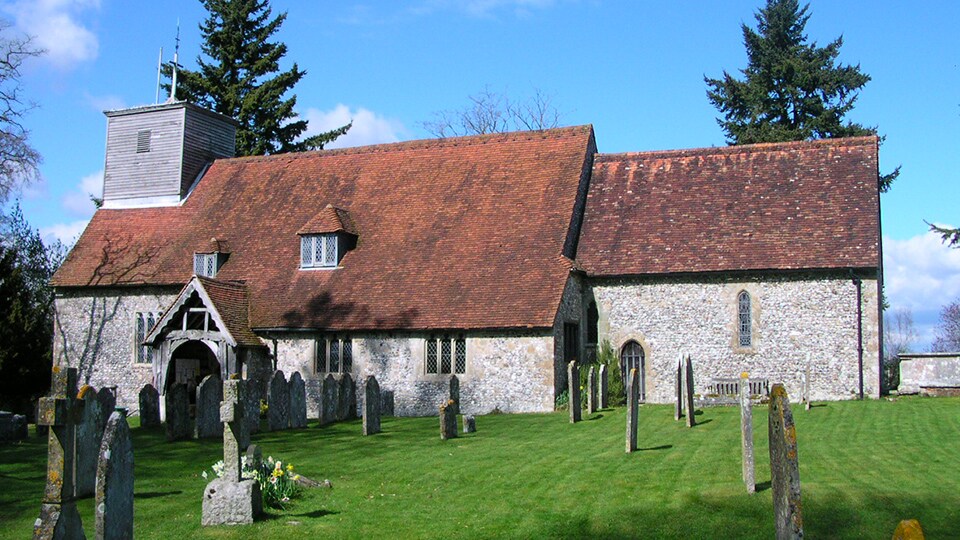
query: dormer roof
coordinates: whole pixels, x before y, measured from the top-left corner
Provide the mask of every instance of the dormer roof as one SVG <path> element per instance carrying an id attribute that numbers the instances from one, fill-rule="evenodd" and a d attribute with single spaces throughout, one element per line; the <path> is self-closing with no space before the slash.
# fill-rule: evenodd
<path id="1" fill-rule="evenodd" d="M 338 233 L 342 232 L 356 236 L 359 236 L 356 226 L 347 211 L 333 206 L 332 204 L 327 204 L 322 210 L 302 227 L 298 232 L 299 235 Z"/>

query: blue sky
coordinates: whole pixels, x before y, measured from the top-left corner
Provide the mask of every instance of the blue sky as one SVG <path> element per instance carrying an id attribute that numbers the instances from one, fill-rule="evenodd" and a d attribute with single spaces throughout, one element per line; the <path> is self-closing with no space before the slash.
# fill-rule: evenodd
<path id="1" fill-rule="evenodd" d="M 484 87 L 520 100 L 538 89 L 551 97 L 566 124 L 594 124 L 600 152 L 613 152 L 714 146 L 726 143 L 705 95 L 704 75 L 714 77 L 746 66 L 740 23 L 750 23 L 762 0 L 713 2 L 566 0 L 414 0 L 407 2 L 302 2 L 273 0 L 274 11 L 288 11 L 288 18 L 277 37 L 289 45 L 288 64 L 295 61 L 309 73 L 296 89 L 299 111 L 317 132 L 354 120 L 354 129 L 337 143 L 355 145 L 429 137 L 420 124 L 438 110 L 459 108 Z M 910 308 L 922 334 L 917 348 L 927 348 L 940 307 L 960 296 L 960 250 L 948 250 L 928 230 L 923 220 L 960 226 L 960 32 L 960 2 L 813 0 L 807 35 L 821 44 L 843 34 L 842 62 L 860 65 L 873 79 L 864 89 L 850 119 L 877 127 L 888 137 L 881 150 L 881 169 L 903 165 L 901 177 L 882 198 L 885 274 L 892 309 Z M 199 53 L 199 24 L 206 14 L 197 0 L 146 2 L 114 0 L 0 0 L 0 13 L 17 31 L 30 34 L 48 53 L 23 67 L 24 93 L 38 105 L 25 119 L 34 145 L 44 158 L 41 182 L 24 191 L 21 202 L 28 220 L 45 234 L 71 241 L 94 213 L 88 195 L 100 192 L 106 124 L 102 110 L 154 103 L 159 48 L 171 59 L 178 18 L 181 25 L 181 63 L 192 68 Z"/>

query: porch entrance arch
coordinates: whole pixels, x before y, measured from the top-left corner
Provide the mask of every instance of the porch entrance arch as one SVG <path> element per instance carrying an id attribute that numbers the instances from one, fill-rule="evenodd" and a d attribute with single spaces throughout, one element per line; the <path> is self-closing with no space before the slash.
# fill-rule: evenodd
<path id="1" fill-rule="evenodd" d="M 191 403 L 196 399 L 196 388 L 204 377 L 213 374 L 221 377 L 221 366 L 213 349 L 211 345 L 203 341 L 197 340 L 189 340 L 174 348 L 167 370 L 166 385 L 166 392 L 176 383 L 186 384 Z"/>

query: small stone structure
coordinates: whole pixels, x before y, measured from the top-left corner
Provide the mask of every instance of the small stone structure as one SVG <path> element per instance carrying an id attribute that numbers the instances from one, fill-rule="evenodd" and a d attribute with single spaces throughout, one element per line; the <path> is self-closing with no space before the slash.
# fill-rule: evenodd
<path id="1" fill-rule="evenodd" d="M 575 423 L 581 421 L 580 391 L 579 380 L 579 369 L 575 360 L 568 363 L 568 395 L 570 422 Z"/>
<path id="2" fill-rule="evenodd" d="M 173 441 L 187 439 L 191 437 L 193 433 L 189 411 L 189 399 L 186 385 L 180 383 L 176 383 L 171 386 L 167 393 L 165 403 L 166 436 L 168 441 Z"/>
<path id="3" fill-rule="evenodd" d="M 771 390 L 769 408 L 768 425 L 771 484 L 777 539 L 803 539 L 803 529 L 801 497 L 801 487 L 799 471 L 797 436 L 788 396 L 783 384 L 775 384 Z"/>
<path id="4" fill-rule="evenodd" d="M 296 429 L 307 427 L 307 409 L 305 384 L 303 379 L 299 372 L 294 372 L 291 376 L 289 382 L 289 396 L 290 402 L 289 406 L 290 420 L 290 427 Z"/>
<path id="5" fill-rule="evenodd" d="M 337 409 L 337 420 L 339 421 L 356 419 L 356 391 L 354 382 L 350 373 L 345 373 L 340 378 L 339 383 Z"/>
<path id="6" fill-rule="evenodd" d="M 686 412 L 686 423 L 687 427 L 693 427 L 696 423 L 695 416 L 694 393 L 694 380 L 691 356 L 687 355 L 684 360 L 684 397 Z"/>
<path id="7" fill-rule="evenodd" d="M 638 446 L 638 425 L 639 403 L 639 377 L 636 368 L 631 369 L 628 377 L 626 390 L 627 398 L 626 433 L 626 452 L 631 453 L 637 450 Z"/>
<path id="8" fill-rule="evenodd" d="M 476 432 L 476 423 L 474 415 L 463 415 L 463 433 L 472 433 Z"/>
<path id="9" fill-rule="evenodd" d="M 160 415 L 159 394 L 155 387 L 150 384 L 146 384 L 139 392 L 139 414 L 141 427 L 156 427 L 161 425 Z"/>
<path id="10" fill-rule="evenodd" d="M 339 397 L 339 385 L 333 374 L 329 374 L 323 379 L 321 392 L 322 394 L 320 412 L 320 425 L 327 425 L 337 420 L 337 412 Z"/>
<path id="11" fill-rule="evenodd" d="M 684 357 L 682 353 L 681 353 L 677 361 L 674 372 L 675 376 L 675 384 L 674 415 L 675 421 L 679 421 L 683 414 L 683 381 Z"/>
<path id="12" fill-rule="evenodd" d="M 605 409 L 609 407 L 609 376 L 606 364 L 601 364 L 599 370 L 599 405 L 601 409 Z"/>
<path id="13" fill-rule="evenodd" d="M 439 407 L 440 431 L 441 439 L 444 440 L 455 438 L 457 437 L 457 424 L 456 405 L 451 399 Z"/>
<path id="14" fill-rule="evenodd" d="M 276 370 L 270 380 L 268 395 L 268 407 L 267 411 L 268 427 L 269 431 L 284 430 L 289 427 L 289 410 L 290 400 L 288 383 L 282 371 Z"/>
<path id="15" fill-rule="evenodd" d="M 449 382 L 449 396 L 448 400 L 455 403 L 456 410 L 455 414 L 460 414 L 460 383 L 459 378 L 455 375 L 451 375 Z"/>
<path id="16" fill-rule="evenodd" d="M 260 414 L 261 386 L 258 380 L 251 379 L 244 382 L 245 389 L 243 401 L 245 412 L 244 420 L 247 425 L 248 433 L 256 433 L 260 431 Z"/>
<path id="17" fill-rule="evenodd" d="M 898 394 L 916 394 L 936 396 L 960 396 L 960 353 L 937 353 L 905 354 L 899 355 L 900 361 L 899 367 L 900 375 L 898 390 Z"/>
<path id="18" fill-rule="evenodd" d="M 591 365 L 588 374 L 588 389 L 587 410 L 589 415 L 597 412 L 599 404 L 598 399 L 598 382 L 596 368 L 595 366 Z"/>
<path id="19" fill-rule="evenodd" d="M 133 539 L 134 501 L 134 455 L 128 422 L 124 413 L 115 410 L 107 421 L 99 451 L 99 458 L 96 472 L 95 539 Z"/>
<path id="20" fill-rule="evenodd" d="M 741 419 L 742 475 L 742 479 L 748 493 L 754 493 L 756 489 L 755 478 L 754 447 L 752 425 L 752 409 L 750 387 L 748 375 L 745 371 L 741 376 L 740 392 L 739 396 Z"/>
<path id="21" fill-rule="evenodd" d="M 34 523 L 33 539 L 85 539 L 80 516 L 76 507 L 74 495 L 74 458 L 75 424 L 78 414 L 75 396 L 77 395 L 77 369 L 54 366 L 52 370 L 52 382 L 49 396 L 40 398 L 38 409 L 38 424 L 50 427 L 48 438 L 48 458 L 45 487 L 39 518 Z"/>
<path id="22" fill-rule="evenodd" d="M 105 427 L 107 421 L 116 408 L 117 404 L 117 386 L 111 387 L 101 387 L 97 393 L 97 397 L 101 411 L 100 422 L 100 428 L 101 434 Z"/>
<path id="23" fill-rule="evenodd" d="M 223 434 L 224 448 L 224 469 L 223 476 L 210 482 L 204 492 L 202 504 L 202 526 L 250 524 L 262 512 L 262 501 L 258 482 L 252 479 L 246 480 L 241 479 L 242 462 L 239 441 L 245 437 L 240 433 L 248 427 L 243 418 L 245 410 L 243 395 L 246 386 L 239 379 L 226 380 L 223 387 L 223 401 L 220 407 L 220 418 L 224 426 Z"/>
<path id="24" fill-rule="evenodd" d="M 28 435 L 27 420 L 24 415 L 16 415 L 8 411 L 0 411 L 0 443 L 4 442 L 24 440 Z"/>
<path id="25" fill-rule="evenodd" d="M 362 429 L 363 435 L 372 435 L 381 432 L 381 419 L 380 402 L 381 398 L 379 384 L 374 376 L 369 376 L 365 378 L 364 389 L 363 413 L 362 424 Z"/>
<path id="26" fill-rule="evenodd" d="M 219 417 L 219 405 L 222 400 L 222 384 L 218 375 L 207 375 L 196 388 L 195 424 L 194 437 L 200 439 L 221 437 L 223 430 Z"/>
<path id="27" fill-rule="evenodd" d="M 75 454 L 75 494 L 76 498 L 92 496 L 95 492 L 98 454 L 103 433 L 99 427 L 104 424 L 100 418 L 101 410 L 96 391 L 92 386 L 84 385 L 80 389 L 77 395 L 78 413 L 78 421 L 76 425 Z"/>

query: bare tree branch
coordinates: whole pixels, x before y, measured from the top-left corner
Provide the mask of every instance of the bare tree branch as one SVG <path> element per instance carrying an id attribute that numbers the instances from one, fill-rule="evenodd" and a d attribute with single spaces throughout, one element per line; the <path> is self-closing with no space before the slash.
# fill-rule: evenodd
<path id="1" fill-rule="evenodd" d="M 519 130 L 543 130 L 557 127 L 562 117 L 554 105 L 552 97 L 535 88 L 531 97 L 518 102 L 512 100 L 506 95 L 492 91 L 488 86 L 478 93 L 468 97 L 469 103 L 464 108 L 456 110 L 443 110 L 432 113 L 433 119 L 419 123 L 421 127 L 434 136 L 442 138 L 477 134 L 498 133 Z"/>
<path id="2" fill-rule="evenodd" d="M 27 58 L 40 55 L 44 52 L 31 46 L 31 37 L 11 36 L 11 24 L 0 19 L 0 203 L 5 202 L 11 193 L 24 185 L 36 180 L 39 174 L 38 167 L 42 160 L 40 155 L 28 142 L 29 131 L 23 126 L 23 118 L 35 105 L 21 97 L 21 76 L 20 67 Z"/>

